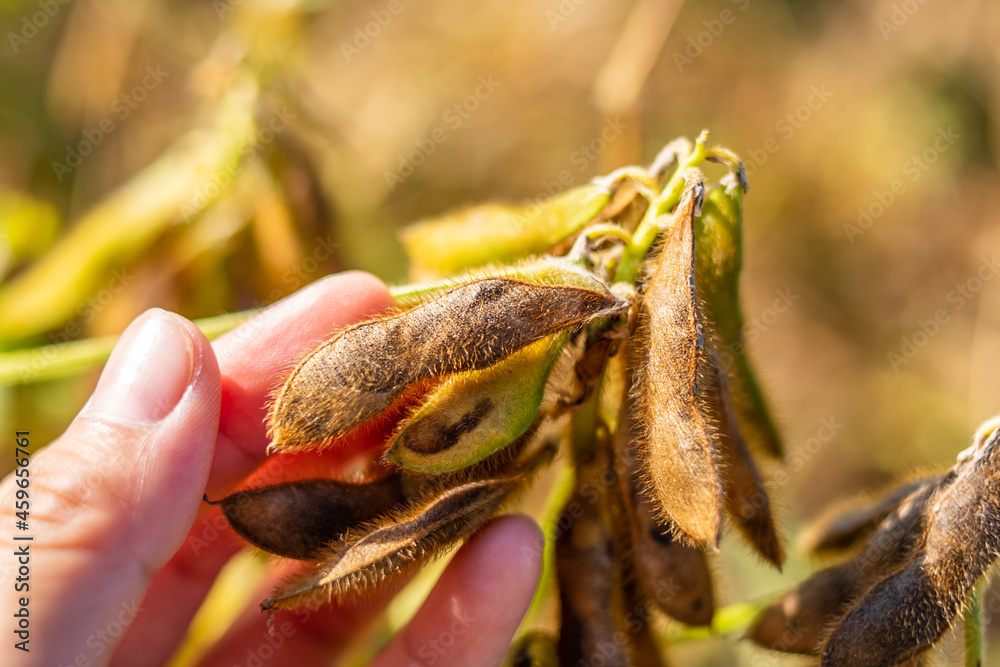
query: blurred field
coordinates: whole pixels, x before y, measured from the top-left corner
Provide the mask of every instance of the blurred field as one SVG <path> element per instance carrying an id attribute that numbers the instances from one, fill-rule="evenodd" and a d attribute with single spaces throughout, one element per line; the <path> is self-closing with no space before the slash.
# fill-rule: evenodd
<path id="1" fill-rule="evenodd" d="M 626 164 L 648 162 L 669 139 L 710 129 L 714 140 L 740 153 L 748 167 L 744 296 L 751 348 L 787 441 L 787 480 L 776 485 L 789 536 L 832 499 L 869 489 L 919 467 L 949 465 L 981 420 L 1000 411 L 1000 173 L 1000 5 L 986 0 L 823 1 L 715 0 L 709 2 L 578 0 L 377 0 L 369 2 L 81 0 L 68 4 L 6 1 L 0 9 L 5 44 L 0 49 L 0 343 L 8 351 L 119 333 L 139 312 L 157 305 L 196 319 L 265 305 L 330 272 L 357 267 L 402 284 L 408 272 L 395 232 L 406 223 L 488 198 L 516 201 L 541 198 Z M 98 371 L 86 370 L 69 378 L 0 387 L 0 433 L 29 429 L 38 444 L 62 432 L 94 386 Z M 734 603 L 790 587 L 815 565 L 793 559 L 782 576 L 768 572 L 730 537 L 720 560 L 720 595 Z M 726 638 L 679 647 L 677 664 L 800 664 Z M 987 594 L 987 615 L 1000 609 L 1000 590 Z M 32 367 L 41 370 L 52 361 L 38 351 Z M 1000 622 L 987 637 L 1000 649 Z"/>

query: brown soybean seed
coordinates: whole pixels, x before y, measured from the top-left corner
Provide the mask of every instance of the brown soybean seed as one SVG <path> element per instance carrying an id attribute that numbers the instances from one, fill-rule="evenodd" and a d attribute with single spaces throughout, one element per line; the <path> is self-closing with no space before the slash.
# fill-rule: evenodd
<path id="1" fill-rule="evenodd" d="M 704 190 L 698 180 L 686 191 L 673 217 L 673 229 L 660 251 L 655 272 L 648 284 L 640 306 L 640 360 L 636 385 L 640 421 L 643 425 L 643 473 L 650 482 L 661 516 L 671 521 L 682 534 L 693 540 L 717 545 L 721 536 L 723 494 L 714 434 L 705 419 L 700 405 L 699 374 L 704 354 L 703 337 L 695 292 L 693 220 Z"/>
<path id="2" fill-rule="evenodd" d="M 748 633 L 750 639 L 763 646 L 781 651 L 819 655 L 827 634 L 856 598 L 881 577 L 893 572 L 907 562 L 920 540 L 920 526 L 929 503 L 935 492 L 935 486 L 925 486 L 913 491 L 879 525 L 866 544 L 864 549 L 850 561 L 818 572 L 763 612 Z"/>
<path id="3" fill-rule="evenodd" d="M 307 560 L 315 559 L 332 542 L 337 540 L 349 529 L 372 519 L 404 501 L 400 478 L 396 475 L 365 484 L 348 484 L 330 480 L 312 479 L 283 483 L 238 492 L 210 504 L 219 505 L 234 531 L 253 545 L 267 552 L 289 558 Z"/>
<path id="4" fill-rule="evenodd" d="M 413 383 L 425 378 L 488 368 L 529 344 L 565 329 L 575 327 L 595 316 L 626 308 L 593 279 L 599 290 L 569 285 L 538 284 L 510 278 L 488 278 L 461 285 L 413 308 L 349 327 L 308 355 L 291 374 L 277 395 L 267 422 L 275 450 L 318 445 L 383 412 Z"/>
<path id="5" fill-rule="evenodd" d="M 971 459 L 959 463 L 955 468 L 954 481 L 941 487 L 929 501 L 920 541 L 923 548 L 906 567 L 877 583 L 846 615 L 831 635 L 823 653 L 822 665 L 893 665 L 916 656 L 931 647 L 954 622 L 971 589 L 997 558 L 1000 548 L 1000 431 L 994 431 L 988 441 L 973 454 Z"/>
<path id="6" fill-rule="evenodd" d="M 866 495 L 835 505 L 814 521 L 799 542 L 799 549 L 803 552 L 816 555 L 839 552 L 854 547 L 870 535 L 888 515 L 894 511 L 903 501 L 915 491 L 928 486 L 935 486 L 943 479 L 941 474 L 922 476 L 899 485 L 883 493 L 881 497 Z"/>
<path id="7" fill-rule="evenodd" d="M 776 527 L 766 486 L 754 460 L 743 438 L 733 406 L 733 402 L 724 371 L 714 353 L 709 353 L 705 360 L 705 381 L 703 385 L 709 412 L 714 416 L 718 436 L 720 458 L 726 470 L 724 481 L 726 507 L 738 528 L 759 554 L 780 570 L 785 556 L 779 533 Z"/>

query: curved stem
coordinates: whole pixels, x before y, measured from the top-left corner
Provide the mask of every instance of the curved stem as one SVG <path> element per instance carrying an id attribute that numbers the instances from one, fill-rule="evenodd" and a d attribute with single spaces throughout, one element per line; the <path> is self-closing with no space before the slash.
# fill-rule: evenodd
<path id="1" fill-rule="evenodd" d="M 968 597 L 963 617 L 965 642 L 965 667 L 981 667 L 984 663 L 984 641 L 982 623 L 982 596 L 984 589 L 984 580 L 980 580 L 973 588 Z"/>

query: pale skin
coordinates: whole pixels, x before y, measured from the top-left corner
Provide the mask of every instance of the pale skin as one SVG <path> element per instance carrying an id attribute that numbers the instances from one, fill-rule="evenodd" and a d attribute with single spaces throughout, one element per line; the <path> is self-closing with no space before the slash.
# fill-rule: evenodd
<path id="1" fill-rule="evenodd" d="M 202 503 L 203 494 L 216 499 L 229 493 L 266 459 L 265 409 L 271 391 L 298 358 L 341 327 L 389 307 L 391 300 L 384 284 L 366 273 L 345 273 L 321 280 L 280 302 L 213 344 L 188 320 L 160 310 L 146 312 L 127 329 L 104 370 L 92 397 L 64 434 L 33 454 L 30 465 L 31 493 L 30 593 L 15 593 L 16 562 L 7 556 L 0 560 L 3 609 L 18 609 L 18 596 L 30 596 L 30 653 L 18 651 L 6 640 L 0 651 L 18 665 L 116 665 L 138 667 L 166 664 L 180 645 L 192 618 L 222 568 L 245 544 L 227 529 L 211 539 L 219 510 Z M 539 528 L 525 516 L 508 516 L 493 522 L 458 552 L 418 613 L 374 659 L 373 667 L 424 665 L 496 665 L 501 661 L 536 589 L 541 567 Z M 252 595 L 250 606 L 201 660 L 200 666 L 252 665 L 255 651 L 265 665 L 334 665 L 350 641 L 360 636 L 388 601 L 387 594 L 370 603 L 332 605 L 303 617 L 279 611 L 274 626 L 285 635 L 278 650 L 258 652 L 267 641 L 267 617 L 255 608 L 280 575 Z M 0 525 L 14 526 L 14 478 L 10 475 L 0 483 Z M 339 454 L 343 461 L 379 444 L 358 441 Z M 12 530 L 4 530 L 0 549 L 13 552 Z M 4 634 L 14 627 L 8 614 Z"/>

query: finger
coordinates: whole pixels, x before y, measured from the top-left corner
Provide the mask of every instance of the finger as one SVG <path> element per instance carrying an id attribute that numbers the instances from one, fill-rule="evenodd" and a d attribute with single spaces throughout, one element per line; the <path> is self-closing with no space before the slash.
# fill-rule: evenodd
<path id="1" fill-rule="evenodd" d="M 496 520 L 463 547 L 449 565 L 426 601 L 412 620 L 377 658 L 371 667 L 388 667 L 433 664 L 439 667 L 491 667 L 500 663 L 506 655 L 512 639 L 533 597 L 541 572 L 541 555 L 534 547 L 541 538 L 539 527 L 529 518 L 522 516 L 508 516 Z"/>
<path id="2" fill-rule="evenodd" d="M 541 538 L 539 528 L 527 517 L 515 516 L 495 520 L 458 552 L 414 619 L 378 657 L 371 667 L 408 667 L 412 665 L 460 666 L 496 665 L 506 654 L 508 646 L 532 598 L 541 570 L 541 558 L 535 546 Z M 300 613 L 277 612 L 273 621 L 273 634 L 268 631 L 268 617 L 253 608 L 248 610 L 200 662 L 200 667 L 225 667 L 257 660 L 265 664 L 272 656 L 281 657 L 277 663 L 306 667 L 336 664 L 337 658 L 359 635 L 397 591 L 398 587 L 379 591 L 375 598 L 356 603 L 332 603 L 317 611 Z"/>
<path id="3" fill-rule="evenodd" d="M 143 611 L 141 602 L 153 575 L 177 551 L 195 518 L 210 469 L 219 416 L 220 377 L 212 347 L 193 324 L 176 315 L 154 309 L 137 319 L 126 331 L 115 348 L 87 406 L 59 439 L 34 457 L 31 473 L 32 523 L 30 548 L 32 569 L 44 575 L 30 581 L 32 631 L 30 665 L 80 664 L 105 658 L 121 638 L 125 628 Z M 3 481 L 0 498 L 11 496 L 11 478 Z M 14 505 L 4 500 L 4 509 Z"/>
<path id="4" fill-rule="evenodd" d="M 265 459 L 268 440 L 264 424 L 266 409 L 271 393 L 298 358 L 332 335 L 334 331 L 389 307 L 392 301 L 386 286 L 375 277 L 362 272 L 349 272 L 326 278 L 275 304 L 217 341 L 215 346 L 223 379 L 222 410 L 219 439 L 208 490 L 210 497 L 222 495 L 251 472 Z"/>
<path id="5" fill-rule="evenodd" d="M 214 644 L 198 663 L 200 667 L 229 667 L 235 664 L 274 664 L 300 667 L 324 667 L 337 664 L 344 651 L 352 645 L 405 582 L 400 581 L 361 600 L 342 603 L 335 600 L 319 609 L 296 612 L 279 611 L 272 616 L 261 613 L 256 604 L 251 604 L 226 632 L 220 640 Z M 284 572 L 273 572 L 265 586 L 253 599 L 261 600 L 291 571 L 286 567 Z"/>
<path id="6" fill-rule="evenodd" d="M 222 416 L 213 466 L 213 476 L 206 491 L 210 498 L 222 495 L 257 466 L 265 456 L 266 436 L 263 427 L 263 411 L 270 388 L 301 354 L 330 335 L 333 330 L 386 305 L 389 296 L 382 282 L 366 274 L 346 273 L 321 280 L 272 306 L 214 343 L 222 374 Z M 156 615 L 140 618 L 130 629 L 115 656 L 114 664 L 134 666 L 161 664 L 171 654 L 225 563 L 245 544 L 234 535 L 219 510 L 208 511 L 208 507 L 171 561 L 155 577 L 143 605 L 158 610 Z M 287 457 L 273 457 L 262 473 L 279 477 L 303 462 Z M 328 459 L 327 465 L 338 465 L 353 454 L 351 448 L 346 448 Z"/>

